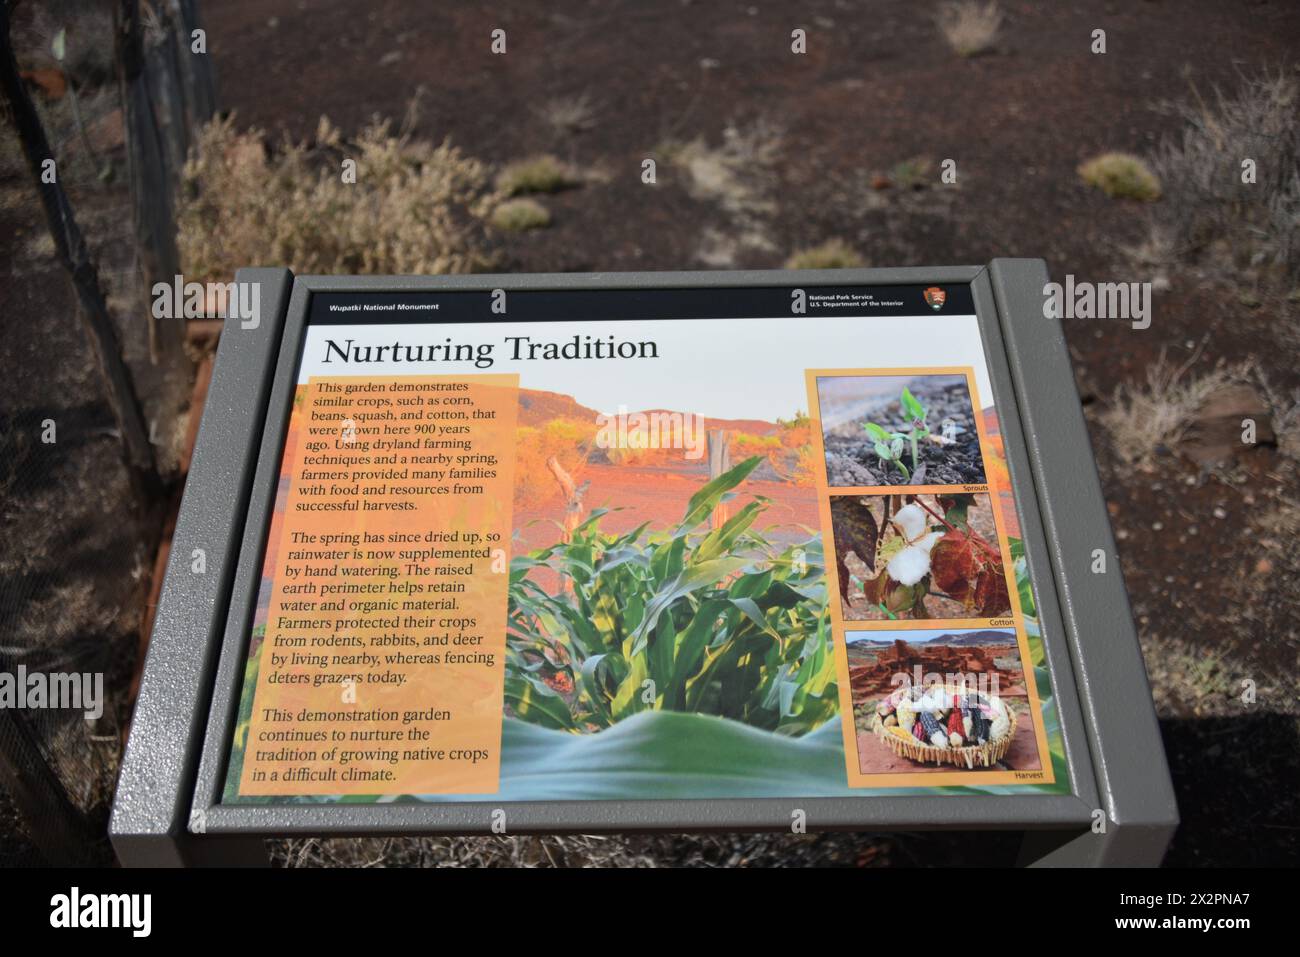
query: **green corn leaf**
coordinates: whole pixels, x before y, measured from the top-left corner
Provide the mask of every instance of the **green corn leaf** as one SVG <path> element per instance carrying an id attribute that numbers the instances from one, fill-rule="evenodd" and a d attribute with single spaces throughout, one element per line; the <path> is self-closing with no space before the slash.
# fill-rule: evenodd
<path id="1" fill-rule="evenodd" d="M 630 669 L 625 659 L 618 652 L 591 656 L 584 662 L 580 674 L 583 688 L 591 704 L 598 723 L 607 728 L 614 721 L 611 704 L 619 686 Z"/>
<path id="2" fill-rule="evenodd" d="M 671 681 L 672 676 L 677 634 L 673 624 L 673 616 L 669 614 L 660 615 L 659 620 L 648 648 L 648 665 L 649 677 L 656 685 L 656 698 L 661 698 Z"/>
<path id="3" fill-rule="evenodd" d="M 768 505 L 769 499 L 760 497 L 747 504 L 719 528 L 708 534 L 692 554 L 692 562 L 705 561 L 716 558 L 730 551 L 742 534 L 752 525 L 759 515 Z"/>
<path id="4" fill-rule="evenodd" d="M 618 691 L 610 705 L 614 721 L 619 722 L 632 715 L 652 707 L 641 700 L 645 689 L 644 685 L 649 676 L 647 658 L 643 654 L 632 657 L 628 671 L 621 681 Z"/>
<path id="5" fill-rule="evenodd" d="M 732 604 L 726 600 L 707 600 L 702 603 L 685 629 L 678 633 L 677 637 L 672 676 L 669 686 L 665 691 L 666 706 L 679 711 L 685 706 L 685 693 L 687 682 L 697 671 L 721 614 Z"/>
<path id="6" fill-rule="evenodd" d="M 742 569 L 751 563 L 749 558 L 740 557 L 719 559 L 697 563 L 683 570 L 670 582 L 661 587 L 647 605 L 645 617 L 632 636 L 634 642 L 632 655 L 636 656 L 644 646 L 649 631 L 657 625 L 659 617 L 675 602 L 689 594 L 716 583 L 721 579 Z"/>
<path id="7" fill-rule="evenodd" d="M 763 632 L 779 642 L 782 637 L 769 624 L 764 616 L 763 611 L 752 598 L 738 598 L 729 600 L 736 607 L 757 627 Z"/>
<path id="8" fill-rule="evenodd" d="M 574 730 L 576 726 L 566 701 L 539 680 L 530 677 L 507 677 L 505 684 L 505 702 L 518 717 L 543 726 L 564 730 Z"/>
<path id="9" fill-rule="evenodd" d="M 706 520 L 713 511 L 724 499 L 725 494 L 745 480 L 763 460 L 763 456 L 752 456 L 706 484 L 689 500 L 685 515 L 675 535 L 682 536 Z"/>

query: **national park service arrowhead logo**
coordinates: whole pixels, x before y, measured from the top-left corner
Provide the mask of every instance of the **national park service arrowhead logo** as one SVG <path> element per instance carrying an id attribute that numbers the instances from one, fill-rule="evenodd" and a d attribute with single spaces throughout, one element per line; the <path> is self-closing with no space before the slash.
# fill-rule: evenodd
<path id="1" fill-rule="evenodd" d="M 923 292 L 923 296 L 925 301 L 933 310 L 937 311 L 941 310 L 946 301 L 946 291 L 941 288 L 936 286 L 926 288 Z"/>

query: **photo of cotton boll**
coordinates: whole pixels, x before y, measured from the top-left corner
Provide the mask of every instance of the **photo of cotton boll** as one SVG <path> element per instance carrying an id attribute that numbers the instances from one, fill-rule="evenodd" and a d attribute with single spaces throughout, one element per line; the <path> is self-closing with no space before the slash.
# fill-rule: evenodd
<path id="1" fill-rule="evenodd" d="M 847 621 L 867 620 L 993 618 L 1009 615 L 1012 610 L 1003 557 L 987 493 L 911 494 L 833 496 L 830 507 L 836 564 L 843 619 Z"/>

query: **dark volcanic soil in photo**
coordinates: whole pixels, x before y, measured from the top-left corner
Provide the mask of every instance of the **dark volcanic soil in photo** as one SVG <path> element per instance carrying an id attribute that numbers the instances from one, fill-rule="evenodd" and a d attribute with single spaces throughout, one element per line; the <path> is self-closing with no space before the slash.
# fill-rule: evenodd
<path id="1" fill-rule="evenodd" d="M 918 442 L 919 468 L 912 463 L 910 443 L 905 443 L 903 459 L 911 474 L 907 478 L 894 464 L 882 464 L 874 449 L 874 444 L 863 423 L 873 422 L 891 431 L 901 431 L 904 415 L 898 398 L 883 398 L 879 406 L 828 430 L 825 435 L 826 461 L 829 485 L 835 487 L 954 485 L 978 485 L 986 482 L 969 392 L 964 381 L 941 377 L 920 377 L 909 383 L 909 389 L 929 412 L 928 426 L 937 436 L 944 419 L 951 419 L 960 429 L 954 445 L 941 446 L 927 439 Z"/>

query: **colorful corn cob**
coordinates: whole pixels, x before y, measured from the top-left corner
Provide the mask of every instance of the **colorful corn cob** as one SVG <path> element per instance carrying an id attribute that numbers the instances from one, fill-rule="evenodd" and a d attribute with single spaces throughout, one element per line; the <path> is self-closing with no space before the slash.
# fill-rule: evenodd
<path id="1" fill-rule="evenodd" d="M 950 711 L 947 728 L 947 733 L 950 744 L 954 747 L 961 747 L 964 743 L 965 728 L 960 708 L 956 706 Z"/>
<path id="2" fill-rule="evenodd" d="M 906 702 L 900 701 L 896 709 L 896 713 L 899 726 L 906 729 L 910 729 L 916 721 L 916 713 Z"/>
<path id="3" fill-rule="evenodd" d="M 927 740 L 936 747 L 944 748 L 948 747 L 948 738 L 936 718 L 930 712 L 922 712 L 919 717 L 924 733 L 922 740 Z"/>

